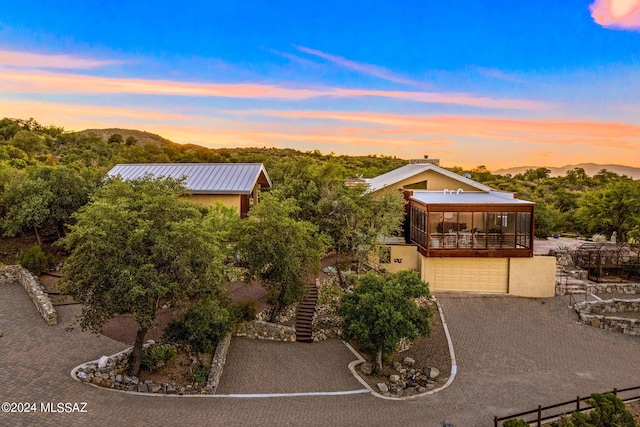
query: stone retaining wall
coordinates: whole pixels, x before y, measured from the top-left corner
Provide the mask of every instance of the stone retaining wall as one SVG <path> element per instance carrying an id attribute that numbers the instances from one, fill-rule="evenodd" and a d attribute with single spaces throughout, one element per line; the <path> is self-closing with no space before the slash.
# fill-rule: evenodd
<path id="1" fill-rule="evenodd" d="M 296 342 L 296 335 L 295 328 L 287 326 L 261 321 L 250 321 L 240 323 L 237 327 L 234 335 L 240 337 L 245 337 L 255 339 L 261 339 L 275 341 L 292 342 Z"/>
<path id="2" fill-rule="evenodd" d="M 579 303 L 574 306 L 579 315 L 581 322 L 598 328 L 635 336 L 640 336 L 640 319 L 625 317 L 625 313 L 631 312 L 636 313 L 640 312 L 640 299 L 629 300 L 619 299 L 613 299 L 602 301 L 588 301 Z"/>
<path id="3" fill-rule="evenodd" d="M 231 342 L 232 333 L 228 333 L 218 344 L 212 358 L 211 369 L 205 389 L 215 394 L 223 371 L 226 360 L 227 353 Z"/>
<path id="4" fill-rule="evenodd" d="M 26 268 L 16 265 L 0 267 L 0 283 L 11 283 L 16 282 L 20 283 L 29 295 L 40 313 L 48 325 L 53 325 L 57 324 L 57 313 L 51 301 L 45 292 L 43 287 Z"/>
<path id="5" fill-rule="evenodd" d="M 596 294 L 601 293 L 626 294 L 624 295 L 632 294 L 636 294 L 640 295 L 640 284 L 620 284 L 594 283 L 590 285 L 591 291 Z"/>

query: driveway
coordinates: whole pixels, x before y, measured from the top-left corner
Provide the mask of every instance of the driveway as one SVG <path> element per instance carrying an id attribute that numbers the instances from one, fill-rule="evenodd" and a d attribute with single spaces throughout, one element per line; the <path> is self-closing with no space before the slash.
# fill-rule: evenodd
<path id="1" fill-rule="evenodd" d="M 491 426 L 493 416 L 532 408 L 596 391 L 640 385 L 640 339 L 613 334 L 575 323 L 575 318 L 562 298 L 535 300 L 507 297 L 471 297 L 439 296 L 452 337 L 458 363 L 458 375 L 450 387 L 437 394 L 402 402 L 381 400 L 368 394 L 260 398 L 192 397 L 187 398 L 134 396 L 93 387 L 72 380 L 68 374 L 76 364 L 124 349 L 125 344 L 77 330 L 65 331 L 79 308 L 72 306 L 58 307 L 60 325 L 50 327 L 45 324 L 22 288 L 17 285 L 1 285 L 0 290 L 0 331 L 5 334 L 0 340 L 0 401 L 38 403 L 38 413 L 12 414 L 0 413 L 0 425 L 79 425 L 105 426 L 119 424 L 137 425 L 240 426 L 375 426 L 380 425 L 437 426 L 446 418 L 458 427 Z M 290 379 L 285 369 L 276 375 L 267 375 L 268 366 L 252 364 L 242 353 L 268 351 L 276 343 L 254 344 L 247 347 L 235 346 L 226 376 L 251 377 L 258 388 L 265 389 L 265 382 L 273 383 L 273 390 L 283 391 Z M 359 387 L 344 376 L 346 355 L 336 348 L 336 353 L 324 358 L 332 368 L 322 367 L 323 376 L 336 375 L 332 385 L 352 389 Z M 61 414 L 40 412 L 40 402 L 87 402 L 86 413 Z M 308 348 L 324 352 L 328 347 L 309 343 L 298 352 L 276 349 L 274 354 L 299 359 Z M 284 359 L 282 366 L 305 367 L 313 378 L 314 361 L 289 363 Z M 250 390 L 246 383 L 227 382 L 227 390 Z M 313 381 L 326 388 L 319 379 Z"/>

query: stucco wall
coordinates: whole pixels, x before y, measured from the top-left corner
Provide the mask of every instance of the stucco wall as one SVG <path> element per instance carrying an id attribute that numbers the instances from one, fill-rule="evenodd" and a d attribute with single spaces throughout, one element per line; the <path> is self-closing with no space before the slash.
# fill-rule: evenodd
<path id="1" fill-rule="evenodd" d="M 509 295 L 528 297 L 553 297 L 555 294 L 555 284 L 556 262 L 555 257 L 545 256 L 535 256 L 531 258 L 514 258 L 510 259 L 509 279 Z"/>
<path id="2" fill-rule="evenodd" d="M 203 195 L 199 194 L 195 195 L 186 196 L 187 199 L 191 201 L 202 205 L 209 206 L 213 206 L 216 202 L 220 202 L 225 206 L 234 208 L 240 213 L 240 195 L 235 194 L 208 195 Z"/>
<path id="3" fill-rule="evenodd" d="M 465 191 L 479 191 L 479 190 L 471 186 L 441 174 L 434 171 L 426 171 L 419 174 L 379 190 L 381 194 L 388 191 L 392 191 L 401 189 L 408 185 L 421 182 L 427 180 L 427 191 L 440 191 L 445 189 L 456 190 L 460 188 Z"/>
<path id="4" fill-rule="evenodd" d="M 391 250 L 390 263 L 383 263 L 378 265 L 391 273 L 394 273 L 405 270 L 412 270 L 419 271 L 419 259 L 420 255 L 417 249 L 416 245 L 402 244 L 387 245 Z"/>

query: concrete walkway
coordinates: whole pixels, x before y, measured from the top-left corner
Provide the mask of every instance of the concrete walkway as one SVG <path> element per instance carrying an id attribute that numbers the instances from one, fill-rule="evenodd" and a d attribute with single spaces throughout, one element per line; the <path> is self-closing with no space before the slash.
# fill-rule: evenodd
<path id="1" fill-rule="evenodd" d="M 79 309 L 73 306 L 59 307 L 59 325 L 50 327 L 45 324 L 20 285 L 1 285 L 0 290 L 0 331 L 5 334 L 0 340 L 0 401 L 37 403 L 38 413 L 0 414 L 0 426 L 42 425 L 46 426 L 179 425 L 196 426 L 376 426 L 380 425 L 437 426 L 446 418 L 457 427 L 490 426 L 494 416 L 533 408 L 593 392 L 640 385 L 640 339 L 611 333 L 575 323 L 575 315 L 566 307 L 568 300 L 561 298 L 534 300 L 506 297 L 472 297 L 440 296 L 458 360 L 458 375 L 450 387 L 439 393 L 410 401 L 386 401 L 367 394 L 324 396 L 259 398 L 134 396 L 93 387 L 71 380 L 69 372 L 76 364 L 124 349 L 125 345 L 112 340 L 76 330 L 69 332 L 64 330 Z M 228 391 L 264 390 L 282 391 L 290 388 L 295 374 L 288 375 L 286 367 L 307 369 L 309 381 L 295 381 L 302 391 L 317 388 L 360 388 L 358 384 L 345 376 L 348 355 L 332 344 L 301 344 L 281 350 L 269 343 L 234 341 L 223 386 Z M 42 413 L 39 405 L 43 402 L 87 402 L 86 413 Z M 314 359 L 325 363 L 314 373 Z M 254 353 L 248 357 L 239 354 L 248 351 Z"/>

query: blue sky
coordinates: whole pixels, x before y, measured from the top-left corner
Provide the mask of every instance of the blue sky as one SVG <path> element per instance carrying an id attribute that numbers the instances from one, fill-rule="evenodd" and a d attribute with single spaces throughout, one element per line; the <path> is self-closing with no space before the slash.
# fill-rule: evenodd
<path id="1" fill-rule="evenodd" d="M 554 166 L 582 162 L 616 163 L 640 166 L 640 0 L 553 1 L 521 2 L 430 1 L 304 2 L 236 2 L 92 1 L 40 2 L 24 0 L 5 4 L 0 12 L 0 116 L 35 119 L 76 131 L 90 127 L 124 127 L 151 131 L 181 143 L 195 143 L 211 147 L 260 146 L 288 147 L 341 154 L 381 154 L 409 158 L 427 154 L 441 159 L 443 165 L 472 167 L 483 164 L 492 169 L 517 165 Z"/>

